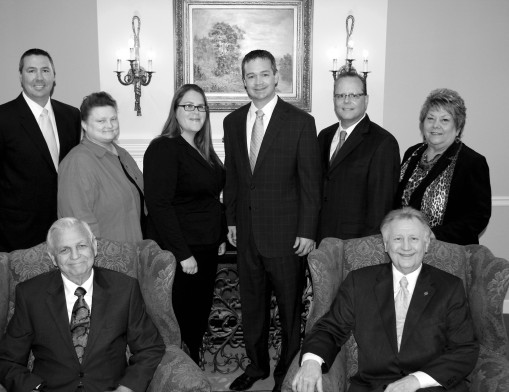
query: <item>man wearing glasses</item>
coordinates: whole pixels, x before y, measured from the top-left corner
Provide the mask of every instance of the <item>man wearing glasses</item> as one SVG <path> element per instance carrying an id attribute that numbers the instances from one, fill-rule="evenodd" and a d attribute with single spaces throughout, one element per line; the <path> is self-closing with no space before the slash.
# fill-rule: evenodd
<path id="1" fill-rule="evenodd" d="M 354 71 L 340 73 L 334 84 L 333 108 L 340 121 L 321 131 L 318 138 L 319 140 L 323 171 L 323 191 L 317 242 L 326 237 L 334 237 L 342 239 L 356 238 L 376 234 L 383 217 L 392 209 L 394 195 L 398 184 L 400 163 L 399 146 L 393 135 L 370 120 L 366 112 L 369 100 L 367 93 L 365 79 Z"/>

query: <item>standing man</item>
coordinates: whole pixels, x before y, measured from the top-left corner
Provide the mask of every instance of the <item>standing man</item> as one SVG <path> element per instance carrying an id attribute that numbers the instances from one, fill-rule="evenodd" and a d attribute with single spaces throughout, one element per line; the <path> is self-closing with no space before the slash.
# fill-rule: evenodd
<path id="1" fill-rule="evenodd" d="M 358 371 L 351 379 L 350 392 L 401 392 L 430 391 L 468 392 L 465 379 L 473 369 L 478 359 L 479 345 L 476 338 L 462 279 L 422 262 L 430 242 L 431 231 L 425 217 L 421 212 L 409 207 L 390 212 L 385 218 L 381 226 L 385 249 L 392 263 L 384 263 L 355 270 L 349 273 L 342 284 L 330 309 L 313 327 L 304 340 L 302 349 L 301 366 L 292 383 L 293 392 L 323 392 L 322 373 L 329 370 L 341 347 L 353 333 L 358 346 Z"/>
<path id="2" fill-rule="evenodd" d="M 366 113 L 369 99 L 364 78 L 355 72 L 342 72 L 334 83 L 334 109 L 339 122 L 321 131 L 318 138 L 319 140 L 324 172 L 323 185 L 323 199 L 318 232 L 318 240 L 328 237 L 348 239 L 378 234 L 380 223 L 387 212 L 392 209 L 399 179 L 400 159 L 398 143 L 392 134 L 371 121 Z"/>
<path id="3" fill-rule="evenodd" d="M 270 372 L 268 345 L 271 291 L 274 290 L 279 309 L 282 332 L 281 356 L 274 372 L 275 385 L 273 391 L 279 391 L 288 367 L 300 346 L 301 301 L 303 286 L 303 264 L 300 257 L 308 254 L 314 247 L 320 200 L 320 189 L 321 177 L 319 152 L 315 124 L 313 117 L 280 99 L 275 92 L 279 76 L 273 55 L 265 50 L 256 50 L 247 54 L 242 61 L 242 75 L 245 88 L 252 102 L 231 113 L 224 120 L 226 183 L 224 194 L 228 227 L 228 240 L 239 250 L 237 255 L 242 307 L 242 320 L 246 350 L 250 363 L 245 372 L 232 383 L 230 389 L 238 391 L 249 389 L 257 380 L 267 378 Z"/>
<path id="4" fill-rule="evenodd" d="M 57 200 L 58 164 L 65 156 L 80 140 L 80 110 L 50 98 L 55 85 L 55 70 L 51 56 L 46 51 L 39 49 L 31 49 L 22 54 L 19 65 L 20 80 L 23 91 L 16 99 L 0 106 L 0 251 L 7 252 L 17 249 L 29 248 L 45 241 L 46 234 L 50 226 L 57 218 Z"/>
<path id="5" fill-rule="evenodd" d="M 165 345 L 157 329 L 146 311 L 145 305 L 137 280 L 122 273 L 99 267 L 94 267 L 94 261 L 97 254 L 97 242 L 87 224 L 74 218 L 61 218 L 52 225 L 47 236 L 48 253 L 56 269 L 16 285 L 16 302 L 14 314 L 0 343 L 0 383 L 9 391 L 29 391 L 64 392 L 75 391 L 98 392 L 110 391 L 123 392 L 142 392 L 146 390 L 165 351 Z M 35 358 L 32 372 L 26 366 L 31 351 Z M 131 355 L 127 361 L 126 354 L 127 344 Z"/>

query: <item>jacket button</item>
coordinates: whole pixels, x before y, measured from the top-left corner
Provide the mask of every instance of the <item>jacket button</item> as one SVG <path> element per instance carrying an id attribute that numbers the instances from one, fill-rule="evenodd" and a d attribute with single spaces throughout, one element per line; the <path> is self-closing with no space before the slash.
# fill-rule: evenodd
<path id="1" fill-rule="evenodd" d="M 251 184 L 250 187 L 251 190 L 254 190 L 255 188 L 255 184 Z"/>
<path id="2" fill-rule="evenodd" d="M 84 373 L 82 372 L 80 372 L 79 375 L 80 378 L 83 378 L 84 377 Z"/>

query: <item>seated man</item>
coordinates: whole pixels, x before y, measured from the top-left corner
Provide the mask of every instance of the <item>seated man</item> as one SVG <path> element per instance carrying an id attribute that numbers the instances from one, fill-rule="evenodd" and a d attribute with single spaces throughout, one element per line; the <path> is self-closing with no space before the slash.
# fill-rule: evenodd
<path id="1" fill-rule="evenodd" d="M 155 326 L 146 312 L 145 306 L 137 280 L 121 273 L 93 266 L 97 250 L 97 242 L 88 225 L 74 218 L 61 218 L 52 225 L 47 236 L 48 253 L 57 269 L 35 277 L 16 286 L 15 312 L 0 343 L 0 383 L 10 391 L 27 391 L 36 390 L 66 392 L 74 391 L 103 392 L 107 390 L 141 392 L 146 390 L 165 351 L 165 346 Z M 25 367 L 31 350 L 35 358 L 32 373 Z M 127 364 L 126 351 L 127 344 L 132 355 Z"/>
<path id="2" fill-rule="evenodd" d="M 363 268 L 351 272 L 342 284 L 330 310 L 314 326 L 304 340 L 302 351 L 301 366 L 292 383 L 293 390 L 300 392 L 322 392 L 322 371 L 327 372 L 340 349 L 352 332 L 358 345 L 358 373 L 352 377 L 349 392 L 363 392 L 382 391 L 389 392 L 440 391 L 468 391 L 464 379 L 474 368 L 479 350 L 462 282 L 459 278 L 422 262 L 430 242 L 430 229 L 425 218 L 419 211 L 408 207 L 388 213 L 382 223 L 381 230 L 386 251 L 393 262 Z"/>

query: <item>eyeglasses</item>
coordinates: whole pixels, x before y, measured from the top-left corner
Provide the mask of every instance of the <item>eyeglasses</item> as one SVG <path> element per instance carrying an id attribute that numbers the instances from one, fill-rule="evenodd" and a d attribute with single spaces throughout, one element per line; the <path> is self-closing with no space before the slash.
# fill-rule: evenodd
<path id="1" fill-rule="evenodd" d="M 183 107 L 185 111 L 193 112 L 196 108 L 200 112 L 207 112 L 208 110 L 208 106 L 206 105 L 197 105 L 189 104 L 186 104 L 182 105 L 178 105 L 176 106 Z"/>
<path id="2" fill-rule="evenodd" d="M 334 94 L 334 98 L 337 99 L 344 100 L 347 98 L 354 101 L 358 100 L 359 98 L 366 95 L 367 94 L 362 93 L 358 94 L 354 94 L 350 93 L 351 94 Z"/>

